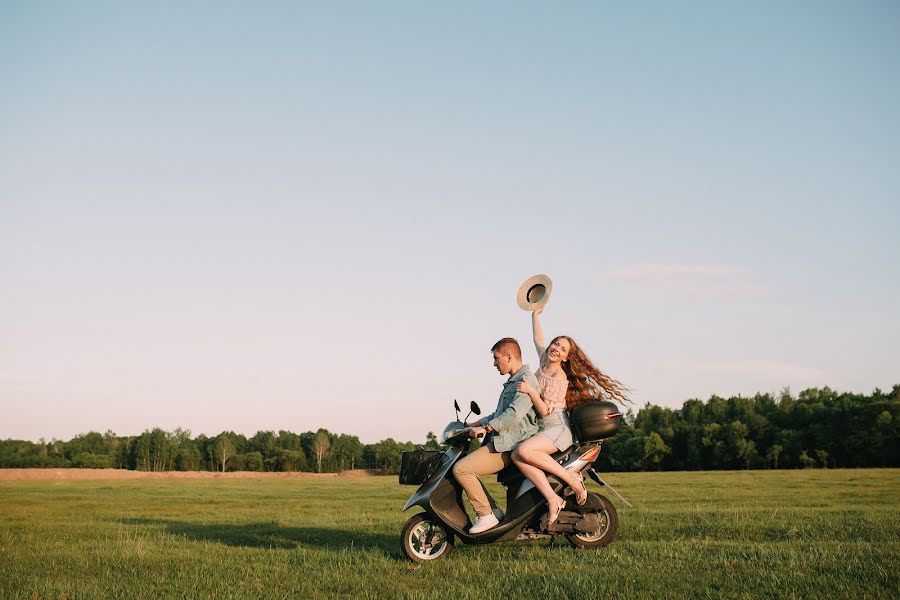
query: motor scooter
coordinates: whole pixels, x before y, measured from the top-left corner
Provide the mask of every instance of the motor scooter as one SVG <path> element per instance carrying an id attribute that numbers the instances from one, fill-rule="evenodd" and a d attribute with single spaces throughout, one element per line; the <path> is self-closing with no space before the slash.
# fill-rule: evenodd
<path id="1" fill-rule="evenodd" d="M 566 504 L 553 524 L 548 527 L 549 513 L 546 500 L 514 464 L 498 472 L 497 479 L 506 489 L 506 508 L 502 512 L 482 483 L 491 507 L 501 521 L 497 526 L 476 534 L 467 533 L 472 524 L 463 504 L 463 489 L 452 474 L 453 465 L 469 452 L 471 430 L 459 416 L 459 405 L 454 401 L 458 420 L 449 423 L 440 436 L 440 442 L 448 447 L 442 451 L 418 451 L 404 453 L 400 476 L 400 483 L 421 484 L 404 505 L 404 512 L 417 505 L 424 510 L 408 519 L 401 532 L 401 546 L 406 556 L 414 562 L 426 562 L 445 557 L 453 550 L 456 538 L 465 544 L 487 544 L 497 542 L 555 538 L 562 534 L 575 548 L 594 549 L 606 546 L 615 538 L 619 525 L 618 513 L 612 502 L 602 495 L 589 490 L 586 504 L 577 505 L 573 491 L 555 478 L 549 477 L 552 488 L 565 499 Z M 603 480 L 592 465 L 601 452 L 602 442 L 617 432 L 623 415 L 613 402 L 598 401 L 581 404 L 569 412 L 577 442 L 551 456 L 567 470 L 585 474 L 626 506 L 632 506 L 622 495 Z M 480 414 L 477 403 L 471 402 L 471 413 Z"/>

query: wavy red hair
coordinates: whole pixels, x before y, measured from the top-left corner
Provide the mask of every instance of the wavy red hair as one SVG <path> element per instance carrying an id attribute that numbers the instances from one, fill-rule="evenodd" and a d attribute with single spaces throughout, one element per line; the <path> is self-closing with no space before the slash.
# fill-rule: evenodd
<path id="1" fill-rule="evenodd" d="M 561 365 L 569 382 L 566 394 L 566 402 L 567 408 L 572 408 L 583 402 L 600 399 L 606 399 L 623 403 L 631 403 L 627 396 L 628 389 L 620 382 L 609 377 L 597 368 L 571 337 L 563 335 L 555 337 L 551 342 L 550 346 L 559 339 L 566 339 L 570 345 L 568 357 Z"/>

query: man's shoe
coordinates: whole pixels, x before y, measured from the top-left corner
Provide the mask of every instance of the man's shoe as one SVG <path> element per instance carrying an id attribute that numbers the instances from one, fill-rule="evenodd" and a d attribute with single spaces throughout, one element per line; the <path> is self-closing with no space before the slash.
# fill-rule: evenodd
<path id="1" fill-rule="evenodd" d="M 483 532 L 492 528 L 498 525 L 499 521 L 494 514 L 492 514 L 477 517 L 475 522 L 469 530 L 469 534 L 475 534 Z"/>

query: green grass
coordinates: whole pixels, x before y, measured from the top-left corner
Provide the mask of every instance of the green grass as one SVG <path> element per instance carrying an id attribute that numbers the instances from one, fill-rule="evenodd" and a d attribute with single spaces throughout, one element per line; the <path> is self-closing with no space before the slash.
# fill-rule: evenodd
<path id="1" fill-rule="evenodd" d="M 897 598 L 900 592 L 900 470 L 824 470 L 609 474 L 606 479 L 636 505 L 631 509 L 619 508 L 621 523 L 618 539 L 599 551 L 577 551 L 562 540 L 552 549 L 547 541 L 457 547 L 447 558 L 417 568 L 402 556 L 399 546 L 399 529 L 415 511 L 399 512 L 413 487 L 397 485 L 395 478 L 250 479 L 0 482 L 0 598 L 297 598 L 349 596 L 363 598 L 443 598 L 762 597 Z"/>

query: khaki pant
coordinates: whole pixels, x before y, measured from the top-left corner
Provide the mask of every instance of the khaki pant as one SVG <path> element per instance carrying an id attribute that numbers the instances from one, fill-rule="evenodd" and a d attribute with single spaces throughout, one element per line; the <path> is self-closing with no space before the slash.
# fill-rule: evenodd
<path id="1" fill-rule="evenodd" d="M 481 517 L 491 514 L 492 510 L 487 497 L 478 478 L 480 476 L 497 473 L 507 466 L 511 464 L 510 453 L 498 453 L 489 446 L 482 446 L 456 463 L 453 468 L 453 473 L 456 479 L 465 490 L 476 514 Z"/>

